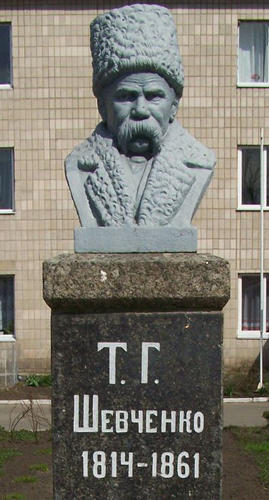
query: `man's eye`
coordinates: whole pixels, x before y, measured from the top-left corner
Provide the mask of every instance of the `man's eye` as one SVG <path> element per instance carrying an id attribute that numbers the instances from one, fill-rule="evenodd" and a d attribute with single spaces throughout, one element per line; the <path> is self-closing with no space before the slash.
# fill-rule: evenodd
<path id="1" fill-rule="evenodd" d="M 131 101 L 131 102 L 135 100 L 136 96 L 135 94 L 128 92 L 122 92 L 116 96 L 117 100 L 117 101 L 122 102 L 126 102 Z"/>
<path id="2" fill-rule="evenodd" d="M 163 95 L 159 93 L 150 93 L 146 95 L 146 97 L 148 101 L 159 100 L 163 98 Z"/>

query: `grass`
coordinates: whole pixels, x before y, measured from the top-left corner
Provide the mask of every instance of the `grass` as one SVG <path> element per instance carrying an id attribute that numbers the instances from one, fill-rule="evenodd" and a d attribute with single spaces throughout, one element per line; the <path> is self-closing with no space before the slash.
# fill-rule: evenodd
<path id="1" fill-rule="evenodd" d="M 39 463 L 41 464 L 34 464 L 29 467 L 30 472 L 31 471 L 34 471 L 47 472 L 49 469 L 48 465 L 44 463 Z"/>
<path id="2" fill-rule="evenodd" d="M 24 494 L 18 493 L 10 493 L 12 494 L 8 494 L 3 497 L 3 500 L 26 500 L 26 496 Z"/>
<path id="3" fill-rule="evenodd" d="M 1 500 L 27 500 L 27 493 L 28 489 L 33 487 L 33 485 L 39 481 L 39 475 L 45 473 L 49 474 L 51 466 L 38 460 L 49 461 L 51 460 L 46 457 L 52 453 L 52 452 L 50 443 L 46 440 L 43 447 L 39 450 L 35 450 L 35 442 L 33 442 L 33 432 L 22 430 L 12 432 L 6 431 L 0 426 L 0 441 L 3 442 L 2 447 L 7 449 L 1 449 L 1 443 L 0 444 L 0 476 L 2 472 L 2 481 L 7 481 L 10 485 L 9 490 L 3 497 L 0 492 Z M 25 467 L 18 473 L 15 467 L 13 467 L 15 473 L 7 477 L 2 469 L 4 464 L 7 460 L 14 460 L 17 455 L 21 455 L 20 463 L 25 462 Z M 30 466 L 28 459 L 28 453 L 32 460 L 34 455 L 43 455 L 43 459 L 37 458 L 37 462 Z M 9 444 L 14 439 L 20 442 L 17 446 L 22 451 L 17 451 L 14 444 L 14 448 Z M 26 495 L 19 492 L 21 488 L 24 488 Z M 26 442 L 26 449 L 24 446 L 23 441 Z M 30 447 L 27 443 L 31 440 Z M 24 448 L 26 452 L 24 455 Z"/>
<path id="4" fill-rule="evenodd" d="M 261 476 L 262 480 L 267 487 L 269 487 L 269 442 L 265 443 L 260 443 L 262 444 L 254 443 L 249 443 L 245 445 L 245 449 L 253 454 L 254 458 L 258 465 L 261 469 Z"/>
<path id="5" fill-rule="evenodd" d="M 21 455 L 21 453 L 17 450 L 13 449 L 9 449 L 1 450 L 0 448 L 0 476 L 2 473 L 2 469 L 5 462 L 15 456 Z"/>
<path id="6" fill-rule="evenodd" d="M 260 475 L 263 482 L 266 487 L 269 487 L 269 425 L 261 428 L 256 427 L 242 428 L 237 427 L 235 428 L 231 428 L 233 434 L 247 452 L 251 455 L 258 466 L 260 470 Z"/>
<path id="7" fill-rule="evenodd" d="M 0 427 L 0 442 L 7 441 L 17 442 L 26 441 L 35 441 L 35 436 L 33 432 L 32 431 L 24 430 L 13 430 L 12 432 L 8 431 L 7 431 L 2 427 Z"/>
<path id="8" fill-rule="evenodd" d="M 19 483 L 34 483 L 38 481 L 38 478 L 34 476 L 26 475 L 22 475 L 24 476 L 20 476 L 14 479 L 14 482 Z"/>
<path id="9" fill-rule="evenodd" d="M 52 448 L 50 447 L 42 449 L 41 449 L 36 452 L 35 455 L 51 455 L 52 453 Z"/>
<path id="10" fill-rule="evenodd" d="M 51 387 L 52 383 L 52 378 L 50 374 L 45 375 L 31 374 L 27 376 L 25 380 L 25 384 L 26 386 L 37 387 Z"/>

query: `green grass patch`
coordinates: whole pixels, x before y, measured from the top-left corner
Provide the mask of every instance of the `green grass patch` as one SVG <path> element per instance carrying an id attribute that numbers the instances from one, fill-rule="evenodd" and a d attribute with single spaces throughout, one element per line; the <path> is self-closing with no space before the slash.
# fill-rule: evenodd
<path id="1" fill-rule="evenodd" d="M 36 437 L 34 433 L 28 430 L 19 430 L 7 431 L 2 427 L 0 427 L 0 442 L 6 442 L 10 441 L 15 442 L 29 441 L 31 442 L 36 441 Z"/>
<path id="2" fill-rule="evenodd" d="M 26 500 L 26 496 L 24 494 L 18 493 L 10 493 L 12 494 L 8 494 L 3 497 L 3 500 Z"/>
<path id="3" fill-rule="evenodd" d="M 14 430 L 8 433 L 9 435 L 9 439 L 16 442 L 23 441 L 36 441 L 35 433 L 31 431 L 22 429 L 23 430 Z"/>
<path id="4" fill-rule="evenodd" d="M 2 469 L 5 462 L 15 456 L 18 456 L 22 454 L 17 450 L 15 449 L 9 449 L 1 450 L 0 448 L 0 476 L 2 473 Z"/>
<path id="5" fill-rule="evenodd" d="M 34 464 L 29 467 L 29 470 L 32 471 L 36 471 L 47 472 L 49 469 L 48 465 L 44 463 L 39 463 L 41 464 Z"/>
<path id="6" fill-rule="evenodd" d="M 52 448 L 50 447 L 46 448 L 44 448 L 39 450 L 34 454 L 36 455 L 51 455 L 52 453 Z"/>
<path id="7" fill-rule="evenodd" d="M 44 375 L 31 374 L 27 376 L 25 380 L 25 384 L 26 386 L 37 387 L 51 387 L 52 383 L 52 378 L 50 374 Z"/>
<path id="8" fill-rule="evenodd" d="M 260 475 L 263 482 L 266 487 L 269 487 L 269 426 L 259 428 L 255 427 L 243 428 L 231 428 L 233 434 L 247 452 L 250 453 L 260 470 Z"/>
<path id="9" fill-rule="evenodd" d="M 38 478 L 34 476 L 26 475 L 22 475 L 24 476 L 20 476 L 14 479 L 14 482 L 19 483 L 34 483 L 38 481 Z"/>
<path id="10" fill-rule="evenodd" d="M 9 441 L 10 436 L 10 432 L 5 430 L 1 425 L 0 428 L 0 442 Z"/>

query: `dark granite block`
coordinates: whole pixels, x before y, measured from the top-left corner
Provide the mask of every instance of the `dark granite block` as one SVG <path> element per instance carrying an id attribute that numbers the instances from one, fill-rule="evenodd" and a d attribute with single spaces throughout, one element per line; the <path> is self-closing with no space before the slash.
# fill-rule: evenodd
<path id="1" fill-rule="evenodd" d="M 222 313 L 191 312 L 164 312 L 158 313 L 52 314 L 53 417 L 54 483 L 55 500 L 190 500 L 220 500 L 221 464 L 221 347 Z"/>

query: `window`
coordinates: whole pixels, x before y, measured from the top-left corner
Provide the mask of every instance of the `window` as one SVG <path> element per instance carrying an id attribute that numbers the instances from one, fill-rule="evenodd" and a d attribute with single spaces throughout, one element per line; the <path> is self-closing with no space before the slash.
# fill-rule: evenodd
<path id="1" fill-rule="evenodd" d="M 268 48 L 269 22 L 259 21 L 241 21 L 239 24 L 239 38 L 238 61 L 238 83 L 250 86 L 264 86 L 269 83 L 269 60 Z"/>
<path id="2" fill-rule="evenodd" d="M 260 208 L 260 147 L 241 147 L 238 151 L 238 195 L 239 209 L 252 210 L 256 210 Z M 264 168 L 264 193 L 265 207 L 269 207 L 269 159 L 268 148 L 264 148 L 264 156 L 263 160 Z"/>
<path id="3" fill-rule="evenodd" d="M 13 148 L 0 148 L 0 213 L 10 213 L 14 211 L 14 181 L 13 152 Z"/>
<path id="4" fill-rule="evenodd" d="M 260 337 L 260 274 L 246 274 L 239 276 L 239 315 L 238 338 L 250 338 L 254 339 Z M 263 313 L 263 321 L 266 326 L 266 331 L 265 338 L 269 338 L 269 275 L 264 275 L 264 281 L 263 281 L 265 301 L 265 305 Z"/>
<path id="5" fill-rule="evenodd" d="M 0 85 L 6 85 L 10 86 L 12 83 L 12 76 L 11 53 L 11 24 L 4 23 L 0 23 Z"/>
<path id="6" fill-rule="evenodd" d="M 5 335 L 14 336 L 14 276 L 5 276 L 1 275 L 0 278 L 0 335 Z"/>

